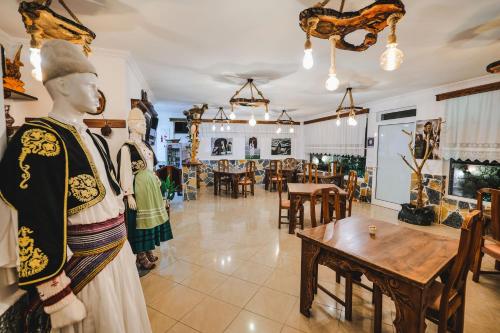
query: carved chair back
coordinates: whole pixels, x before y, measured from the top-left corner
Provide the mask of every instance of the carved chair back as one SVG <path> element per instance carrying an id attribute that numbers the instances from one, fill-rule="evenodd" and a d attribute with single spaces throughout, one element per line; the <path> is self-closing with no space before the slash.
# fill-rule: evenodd
<path id="1" fill-rule="evenodd" d="M 318 183 L 318 167 L 316 164 L 312 163 L 305 163 L 304 166 L 304 170 L 303 183 Z"/>
<path id="2" fill-rule="evenodd" d="M 282 174 L 283 162 L 280 160 L 271 160 L 270 162 L 269 175 L 271 180 L 274 177 L 281 178 Z"/>
<path id="3" fill-rule="evenodd" d="M 333 207 L 335 212 L 335 216 L 341 216 L 340 206 L 339 191 L 336 187 L 331 188 L 319 189 L 311 194 L 310 202 L 310 206 L 311 222 L 312 227 L 317 227 L 316 212 L 316 204 L 319 197 L 321 201 L 321 206 L 320 223 L 325 224 L 330 223 L 331 219 L 329 205 L 332 192 L 333 194 Z"/>
<path id="4" fill-rule="evenodd" d="M 253 182 L 256 168 L 256 162 L 254 161 L 248 161 L 246 162 L 245 177 L 247 179 L 251 179 Z"/>
<path id="5" fill-rule="evenodd" d="M 286 168 L 295 169 L 297 167 L 298 163 L 298 161 L 294 158 L 287 158 L 283 160 L 283 166 Z"/>
<path id="6" fill-rule="evenodd" d="M 330 174 L 334 176 L 338 176 L 337 175 L 342 173 L 342 167 L 340 164 L 340 171 L 338 168 L 338 161 L 334 161 L 331 163 L 329 163 L 328 168 L 329 175 Z"/>
<path id="7" fill-rule="evenodd" d="M 218 161 L 218 171 L 223 171 L 221 172 L 228 171 L 229 171 L 229 161 L 227 159 L 223 159 Z"/>
<path id="8" fill-rule="evenodd" d="M 483 203 L 485 195 L 490 195 L 491 199 L 491 212 L 490 233 L 493 239 L 500 241 L 500 189 L 484 188 L 477 191 L 477 209 L 481 211 L 482 214 L 484 214 L 484 208 Z"/>

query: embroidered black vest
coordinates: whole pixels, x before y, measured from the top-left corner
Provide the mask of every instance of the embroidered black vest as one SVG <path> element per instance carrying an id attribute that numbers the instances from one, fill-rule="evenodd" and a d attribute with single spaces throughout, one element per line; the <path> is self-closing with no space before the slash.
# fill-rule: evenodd
<path id="1" fill-rule="evenodd" d="M 80 136 L 74 127 L 57 121 L 51 118 L 42 118 L 24 124 L 13 137 L 0 164 L 0 193 L 3 199 L 18 211 L 18 234 L 20 263 L 19 272 L 19 285 L 26 288 L 44 282 L 60 273 L 66 262 L 66 236 L 67 216 L 75 214 L 102 201 L 106 193 L 95 165 Z M 116 182 L 110 184 L 117 194 L 121 191 Z M 106 165 L 110 162 L 109 156 L 101 155 Z M 98 147 L 99 152 L 102 153 L 103 147 Z"/>
<path id="2" fill-rule="evenodd" d="M 132 170 L 134 175 L 138 173 L 138 172 L 147 168 L 147 162 L 140 150 L 137 146 L 133 143 L 126 142 L 123 146 L 127 146 L 129 149 L 131 158 Z M 121 149 L 120 149 L 117 156 L 118 170 L 120 170 L 121 164 Z M 152 148 L 148 143 L 143 141 L 143 142 L 153 153 L 154 163 L 156 166 L 157 160 Z"/>

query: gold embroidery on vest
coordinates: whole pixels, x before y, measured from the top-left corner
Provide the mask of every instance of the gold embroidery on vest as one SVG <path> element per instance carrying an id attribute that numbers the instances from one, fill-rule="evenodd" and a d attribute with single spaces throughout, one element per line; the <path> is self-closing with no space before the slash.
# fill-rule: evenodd
<path id="1" fill-rule="evenodd" d="M 99 193 L 97 187 L 97 183 L 94 177 L 88 174 L 82 174 L 77 176 L 76 176 L 69 179 L 69 184 L 70 188 L 69 195 L 73 195 L 75 198 L 81 202 L 86 202 L 90 201 L 96 197 Z"/>
<path id="2" fill-rule="evenodd" d="M 19 273 L 20 277 L 24 278 L 29 277 L 38 273 L 45 269 L 47 265 L 49 260 L 47 256 L 38 248 L 34 248 L 34 239 L 28 236 L 34 232 L 30 228 L 23 226 L 18 232 L 19 250 L 20 264 Z"/>
<path id="3" fill-rule="evenodd" d="M 132 162 L 132 168 L 134 172 L 138 172 L 138 171 L 146 169 L 146 166 L 143 160 L 140 160 Z"/>
<path id="4" fill-rule="evenodd" d="M 19 159 L 19 166 L 22 171 L 22 180 L 19 185 L 21 189 L 27 189 L 28 187 L 27 183 L 31 176 L 30 171 L 30 165 L 24 164 L 26 157 L 30 154 L 37 154 L 41 156 L 51 157 L 56 156 L 60 153 L 60 146 L 55 135 L 44 130 L 38 129 L 31 129 L 22 134 L 21 141 L 23 147 Z"/>

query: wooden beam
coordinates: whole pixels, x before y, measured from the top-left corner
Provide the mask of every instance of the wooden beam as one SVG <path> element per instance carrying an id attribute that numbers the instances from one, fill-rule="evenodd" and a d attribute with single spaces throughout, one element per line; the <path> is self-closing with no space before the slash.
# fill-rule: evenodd
<path id="1" fill-rule="evenodd" d="M 126 121 L 122 119 L 83 119 L 83 122 L 90 128 L 102 128 L 107 124 L 112 128 L 126 128 Z M 26 122 L 38 119 L 38 118 L 31 117 L 27 117 L 26 116 L 25 121 Z"/>
<path id="2" fill-rule="evenodd" d="M 257 120 L 257 124 L 268 125 L 276 125 L 276 121 Z M 229 122 L 232 124 L 248 124 L 248 120 L 240 120 L 236 119 L 238 120 L 230 120 Z M 202 119 L 201 122 L 204 123 L 212 123 L 213 120 L 211 119 Z M 293 125 L 298 125 L 302 124 L 299 122 L 295 122 L 294 120 Z"/>
<path id="3" fill-rule="evenodd" d="M 337 118 L 337 117 L 336 113 L 335 115 L 332 115 L 314 119 L 310 120 L 304 121 L 304 125 L 320 122 L 322 122 L 332 120 Z M 367 114 L 369 113 L 369 109 L 361 109 L 363 110 L 356 111 L 355 114 L 358 115 Z M 349 112 L 345 112 L 340 115 L 340 118 L 344 118 L 349 116 Z"/>
<path id="4" fill-rule="evenodd" d="M 449 99 L 461 97 L 481 93 L 498 90 L 500 90 L 500 81 L 497 82 L 468 88 L 449 92 L 441 94 L 436 95 L 436 101 L 441 101 Z"/>

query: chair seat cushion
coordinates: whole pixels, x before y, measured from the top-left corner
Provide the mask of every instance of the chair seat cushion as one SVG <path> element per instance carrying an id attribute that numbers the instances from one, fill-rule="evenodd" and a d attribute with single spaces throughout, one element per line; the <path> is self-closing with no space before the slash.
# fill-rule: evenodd
<path id="1" fill-rule="evenodd" d="M 485 242 L 484 246 L 482 248 L 482 252 L 485 253 L 498 260 L 500 260 L 500 245 L 493 243 L 491 243 Z"/>
<path id="2" fill-rule="evenodd" d="M 283 177 L 279 176 L 274 176 L 270 178 L 272 179 L 270 180 L 274 181 L 283 180 Z"/>
<path id="3" fill-rule="evenodd" d="M 439 312 L 441 299 L 445 285 L 438 281 L 434 281 L 431 286 L 429 293 L 430 297 L 434 299 L 431 304 L 428 308 L 428 316 L 435 318 L 439 318 Z M 450 315 L 453 314 L 460 304 L 460 298 L 456 290 L 451 290 L 449 302 L 450 306 L 448 312 L 449 310 Z"/>
<path id="4" fill-rule="evenodd" d="M 249 185 L 253 183 L 253 180 L 250 178 L 245 178 L 247 177 L 240 179 L 238 183 L 238 184 L 243 185 Z"/>
<path id="5" fill-rule="evenodd" d="M 291 204 L 290 205 L 290 200 L 281 200 L 281 207 L 284 208 L 290 208 Z"/>

